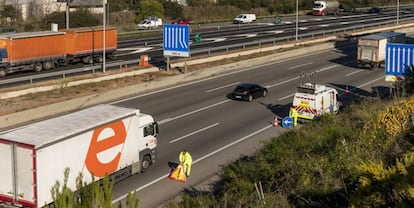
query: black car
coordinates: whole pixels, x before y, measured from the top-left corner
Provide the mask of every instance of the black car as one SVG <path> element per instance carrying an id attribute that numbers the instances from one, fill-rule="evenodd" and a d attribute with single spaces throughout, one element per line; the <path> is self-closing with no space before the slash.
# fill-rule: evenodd
<path id="1" fill-rule="evenodd" d="M 261 97 L 265 97 L 266 96 L 268 92 L 267 88 L 261 86 L 257 84 L 249 83 L 243 83 L 241 84 L 240 84 L 235 88 L 231 94 L 231 98 L 241 100 L 246 100 L 250 102 L 255 98 Z"/>
<path id="2" fill-rule="evenodd" d="M 367 12 L 370 13 L 380 13 L 381 12 L 381 8 L 377 7 L 373 7 Z"/>

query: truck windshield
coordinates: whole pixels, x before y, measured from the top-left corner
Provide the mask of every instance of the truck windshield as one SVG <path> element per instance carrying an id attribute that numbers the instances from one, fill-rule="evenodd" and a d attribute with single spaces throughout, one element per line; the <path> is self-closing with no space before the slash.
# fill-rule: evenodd
<path id="1" fill-rule="evenodd" d="M 316 3 L 315 5 L 314 3 L 314 8 L 322 8 L 323 7 L 322 4 L 318 3 Z"/>
<path id="2" fill-rule="evenodd" d="M 5 58 L 6 63 L 7 61 L 7 52 L 4 48 L 0 48 L 0 63 L 3 63 L 3 58 Z"/>

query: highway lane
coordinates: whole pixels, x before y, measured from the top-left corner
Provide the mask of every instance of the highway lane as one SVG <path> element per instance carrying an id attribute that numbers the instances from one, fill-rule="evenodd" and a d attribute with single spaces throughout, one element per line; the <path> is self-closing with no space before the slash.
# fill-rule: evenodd
<path id="1" fill-rule="evenodd" d="M 296 88 L 300 81 L 299 75 L 303 72 L 307 74 L 317 71 L 317 81 L 337 88 L 340 92 L 344 92 L 347 85 L 350 90 L 371 96 L 372 88 L 385 87 L 389 86 L 384 80 L 384 70 L 362 70 L 356 68 L 355 59 L 355 44 L 344 48 L 324 51 L 275 63 L 260 65 L 256 68 L 233 71 L 223 75 L 160 91 L 122 101 L 116 104 L 122 106 L 137 107 L 153 115 L 160 123 L 159 150 L 158 161 L 148 172 L 125 179 L 116 185 L 114 189 L 114 200 L 121 199 L 123 195 L 130 191 L 139 190 L 140 207 L 155 207 L 181 192 L 183 188 L 189 188 L 207 179 L 215 174 L 219 166 L 237 156 L 250 153 L 260 145 L 260 140 L 279 135 L 285 129 L 271 127 L 274 113 L 282 117 L 286 116 Z M 177 162 L 178 153 L 183 148 L 188 149 L 192 154 L 195 162 L 192 175 L 186 185 L 164 178 L 169 171 L 168 162 Z M 269 87 L 269 96 L 258 99 L 250 103 L 230 100 L 226 98 L 227 93 L 231 92 L 235 85 L 241 82 L 254 82 Z M 267 136 L 260 137 L 263 134 Z"/>
<path id="2" fill-rule="evenodd" d="M 215 47 L 255 41 L 259 42 L 264 40 L 275 39 L 282 39 L 279 41 L 286 41 L 295 37 L 296 29 L 295 19 L 283 19 L 281 24 L 273 24 L 270 19 L 269 22 L 260 22 L 252 24 L 238 25 L 230 24 L 226 23 L 219 27 L 215 27 L 200 26 L 200 28 L 194 27 L 190 39 L 192 40 L 195 34 L 200 33 L 203 38 L 203 42 L 199 43 L 191 43 L 191 51 L 194 52 L 193 56 L 202 55 L 199 53 L 194 53 L 198 50 L 211 49 Z M 385 13 L 381 14 L 357 14 L 319 17 L 315 16 L 299 16 L 299 29 L 298 34 L 300 39 L 304 35 L 314 34 L 335 29 L 359 26 L 377 22 L 382 22 L 396 19 L 395 13 Z M 164 59 L 162 52 L 162 31 L 158 31 L 149 36 L 143 36 L 136 38 L 122 39 L 118 40 L 118 51 L 115 60 L 108 60 L 108 63 L 115 61 L 117 62 L 131 60 L 138 60 L 142 54 L 146 54 L 151 58 L 150 62 L 155 65 L 161 67 L 165 67 Z M 12 74 L 2 79 L 7 79 L 33 75 L 36 73 L 48 73 L 48 71 L 36 72 L 27 71 L 29 72 Z M 67 70 L 82 67 L 83 64 L 61 66 L 57 70 Z M 400 15 L 400 22 L 411 21 L 414 19 L 414 14 L 412 15 Z"/>

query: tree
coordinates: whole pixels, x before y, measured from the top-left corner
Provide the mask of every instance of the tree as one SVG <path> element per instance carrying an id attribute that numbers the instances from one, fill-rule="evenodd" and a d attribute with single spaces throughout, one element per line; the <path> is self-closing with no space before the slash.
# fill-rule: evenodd
<path id="1" fill-rule="evenodd" d="M 163 4 L 164 10 L 164 14 L 167 16 L 172 17 L 170 18 L 175 19 L 183 17 L 184 15 L 183 9 L 181 5 L 180 5 L 176 2 L 168 1 L 164 1 Z"/>
<path id="2" fill-rule="evenodd" d="M 149 16 L 155 16 L 161 18 L 162 18 L 164 13 L 164 9 L 162 4 L 155 0 L 142 0 L 139 5 L 140 5 L 140 10 L 139 15 L 140 19 L 143 19 Z"/>
<path id="3" fill-rule="evenodd" d="M 13 23 L 16 22 L 20 14 L 19 10 L 13 6 L 11 5 L 4 5 L 0 15 L 2 23 L 9 22 Z"/>

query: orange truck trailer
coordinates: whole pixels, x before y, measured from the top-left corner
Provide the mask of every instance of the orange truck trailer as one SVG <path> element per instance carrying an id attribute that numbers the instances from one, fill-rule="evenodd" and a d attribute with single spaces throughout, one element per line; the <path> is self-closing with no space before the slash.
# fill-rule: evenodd
<path id="1" fill-rule="evenodd" d="M 78 28 L 66 30 L 54 31 L 31 32 L 15 33 L 0 35 L 0 77 L 4 77 L 8 74 L 27 70 L 35 71 L 50 70 L 69 63 L 76 63 L 82 61 L 83 63 L 90 64 L 94 62 L 103 62 L 103 27 L 88 27 L 86 28 Z M 107 57 L 112 58 L 117 48 L 117 32 L 116 28 L 110 27 L 105 28 L 105 50 Z"/>

